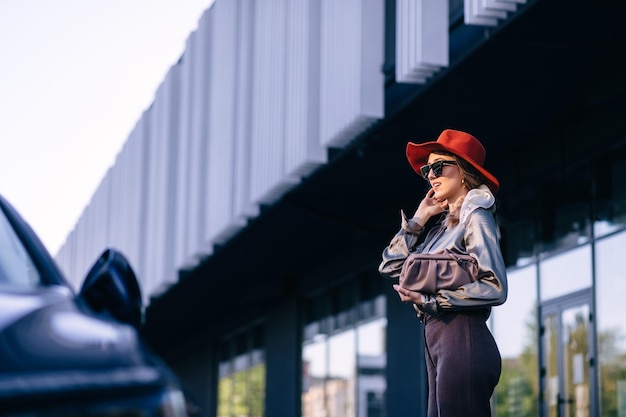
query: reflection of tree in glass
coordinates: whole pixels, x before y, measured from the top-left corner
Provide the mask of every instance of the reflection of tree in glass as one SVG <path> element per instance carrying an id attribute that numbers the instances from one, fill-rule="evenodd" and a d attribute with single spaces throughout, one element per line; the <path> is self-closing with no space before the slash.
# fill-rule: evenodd
<path id="1" fill-rule="evenodd" d="M 501 378 L 494 395 L 496 415 L 500 417 L 534 417 L 538 415 L 538 378 L 537 371 L 538 367 L 537 352 L 536 310 L 532 310 L 526 325 L 528 338 L 518 358 L 503 359 Z"/>
<path id="2" fill-rule="evenodd" d="M 219 402 L 217 415 L 220 417 L 243 416 L 248 417 L 262 417 L 264 413 L 265 377 L 265 364 L 260 364 L 250 368 L 240 371 L 234 373 L 229 376 L 220 378 L 218 385 Z"/>
<path id="3" fill-rule="evenodd" d="M 231 410 L 233 416 L 249 416 L 249 405 L 247 399 L 247 371 L 243 370 L 245 371 L 240 371 L 233 374 L 233 387 L 232 406 Z"/>
<path id="4" fill-rule="evenodd" d="M 249 384 L 250 406 L 250 417 L 262 417 L 264 414 L 265 386 L 265 364 L 259 364 L 249 369 Z"/>
<path id="5" fill-rule="evenodd" d="M 589 404 L 585 399 L 577 399 L 575 395 L 576 386 L 582 385 L 587 391 L 589 388 L 589 367 L 585 365 L 589 359 L 589 351 L 588 340 L 589 336 L 588 329 L 588 311 L 586 308 L 576 311 L 572 321 L 566 322 L 567 318 L 564 317 L 565 324 L 568 337 L 567 340 L 566 352 L 565 365 L 567 368 L 566 380 L 568 385 L 566 393 L 569 398 L 576 401 L 576 407 L 584 410 L 588 410 Z M 576 375 L 576 357 L 579 356 L 583 359 L 579 365 L 582 365 L 582 375 Z"/>
<path id="6" fill-rule="evenodd" d="M 612 329 L 606 329 L 598 334 L 598 349 L 600 389 L 600 408 L 602 417 L 615 417 L 620 415 L 618 405 L 618 383 L 621 381 L 626 381 L 626 351 L 619 349 L 623 344 L 625 337 L 618 326 Z"/>
<path id="7" fill-rule="evenodd" d="M 226 417 L 230 416 L 230 402 L 229 400 L 232 396 L 232 377 L 221 377 L 218 384 L 218 406 L 217 417 Z"/>

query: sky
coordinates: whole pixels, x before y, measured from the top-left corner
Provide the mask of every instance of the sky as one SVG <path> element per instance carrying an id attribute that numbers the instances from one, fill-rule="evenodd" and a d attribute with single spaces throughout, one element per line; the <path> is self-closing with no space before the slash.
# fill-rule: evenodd
<path id="1" fill-rule="evenodd" d="M 170 68 L 182 56 L 187 38 L 195 30 L 204 11 L 210 7 L 212 0 L 0 0 L 0 194 L 12 203 L 36 232 L 53 255 L 60 249 L 142 114 L 152 103 L 156 91 Z"/>

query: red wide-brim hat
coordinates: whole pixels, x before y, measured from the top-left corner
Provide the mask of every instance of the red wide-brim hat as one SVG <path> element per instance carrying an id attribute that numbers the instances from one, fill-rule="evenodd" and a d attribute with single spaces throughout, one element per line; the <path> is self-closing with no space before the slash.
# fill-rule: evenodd
<path id="1" fill-rule="evenodd" d="M 436 141 L 432 141 L 418 144 L 411 142 L 407 143 L 406 153 L 408 161 L 414 170 L 420 175 L 420 168 L 427 164 L 428 158 L 431 153 L 437 151 L 446 151 L 455 155 L 465 160 L 481 173 L 485 179 L 486 184 L 495 195 L 499 189 L 499 182 L 496 177 L 484 168 L 484 164 L 486 156 L 486 152 L 482 144 L 473 136 L 465 132 L 449 129 L 445 129 L 439 136 Z"/>

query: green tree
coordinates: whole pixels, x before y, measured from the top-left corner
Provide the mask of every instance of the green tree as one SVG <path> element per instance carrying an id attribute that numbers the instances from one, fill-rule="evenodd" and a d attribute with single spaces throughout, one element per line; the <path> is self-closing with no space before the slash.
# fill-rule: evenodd
<path id="1" fill-rule="evenodd" d="M 528 338 L 522 349 L 520 356 L 516 358 L 504 358 L 503 361 L 500 381 L 494 393 L 496 414 L 500 417 L 534 417 L 538 415 L 538 393 L 539 389 L 537 345 L 536 310 L 532 310 L 526 325 Z"/>

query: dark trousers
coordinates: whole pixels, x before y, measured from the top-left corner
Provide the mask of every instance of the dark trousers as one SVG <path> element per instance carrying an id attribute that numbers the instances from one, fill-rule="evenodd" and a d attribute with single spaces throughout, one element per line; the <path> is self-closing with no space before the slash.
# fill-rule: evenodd
<path id="1" fill-rule="evenodd" d="M 424 333 L 425 331 L 426 358 L 429 388 L 428 409 L 428 417 L 491 417 L 490 399 L 501 374 L 501 357 L 494 339 L 486 324 L 486 311 L 471 311 L 469 312 L 447 312 L 439 319 L 426 315 Z"/>

